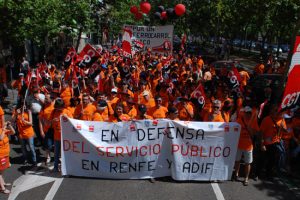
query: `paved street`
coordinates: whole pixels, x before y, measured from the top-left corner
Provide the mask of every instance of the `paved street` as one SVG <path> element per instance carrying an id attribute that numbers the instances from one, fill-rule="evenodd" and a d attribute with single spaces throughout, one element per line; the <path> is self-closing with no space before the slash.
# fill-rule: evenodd
<path id="1" fill-rule="evenodd" d="M 25 167 L 21 165 L 20 149 L 19 145 L 12 145 L 12 149 L 11 160 L 12 166 L 5 175 L 6 181 L 14 183 L 9 199 L 27 200 L 36 199 L 101 199 L 175 199 L 196 199 L 237 200 L 241 199 L 254 200 L 260 199 L 269 200 L 282 200 L 287 199 L 292 200 L 297 199 L 296 193 L 279 179 L 277 179 L 273 182 L 259 180 L 255 183 L 252 179 L 248 187 L 243 186 L 241 182 L 233 182 L 229 181 L 220 183 L 182 182 L 175 182 L 168 178 L 162 178 L 153 183 L 147 180 L 108 180 L 92 179 L 73 177 L 63 178 L 58 174 L 49 172 L 48 168 L 44 166 L 40 166 L 37 170 L 33 171 L 29 166 Z M 7 199 L 7 196 L 0 194 L 0 199 Z"/>
<path id="2" fill-rule="evenodd" d="M 214 199 L 219 200 L 237 200 L 241 199 L 250 200 L 256 200 L 260 199 L 269 200 L 283 200 L 287 199 L 292 200 L 300 198 L 299 192 L 298 183 L 294 183 L 291 179 L 283 177 L 275 179 L 273 182 L 262 180 L 255 181 L 251 180 L 248 187 L 243 186 L 241 182 L 233 182 L 229 181 L 220 183 L 198 182 L 176 182 L 168 178 L 160 178 L 154 184 L 147 180 L 113 180 L 93 179 L 74 177 L 61 177 L 59 174 L 50 172 L 51 166 L 47 167 L 42 164 L 35 170 L 28 166 L 22 166 L 22 161 L 20 145 L 16 144 L 11 144 L 11 161 L 12 167 L 6 171 L 4 177 L 7 182 L 13 183 L 12 192 L 9 197 L 0 193 L 0 199 L 15 199 L 22 200 L 43 199 L 47 200 L 56 199 L 114 199 L 175 199 L 205 199 L 210 200 Z M 42 150 L 38 149 L 38 154 L 41 162 L 43 153 Z M 251 61 L 243 60 L 243 62 L 251 66 Z M 12 91 L 8 91 L 10 96 L 9 101 L 12 101 Z M 10 119 L 10 115 L 6 115 L 6 119 Z"/>

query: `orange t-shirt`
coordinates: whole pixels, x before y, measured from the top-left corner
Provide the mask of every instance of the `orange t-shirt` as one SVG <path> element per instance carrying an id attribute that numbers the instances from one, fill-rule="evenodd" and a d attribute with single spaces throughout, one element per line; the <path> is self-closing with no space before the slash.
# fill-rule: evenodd
<path id="1" fill-rule="evenodd" d="M 237 124 L 238 122 L 241 126 L 241 131 L 238 146 L 239 149 L 247 151 L 251 151 L 253 150 L 253 146 L 251 138 L 251 135 L 249 127 L 245 127 L 250 125 L 251 118 L 250 120 L 247 120 L 241 116 L 237 119 Z M 243 121 L 244 119 L 244 123 Z"/>
<path id="2" fill-rule="evenodd" d="M 242 80 L 241 79 L 241 84 L 242 86 L 246 86 L 248 81 L 250 78 L 249 74 L 247 74 L 249 73 L 245 71 L 241 71 L 239 72 Z"/>
<path id="3" fill-rule="evenodd" d="M 281 132 L 278 136 L 278 131 L 271 117 L 269 116 L 268 116 L 264 118 L 260 126 L 260 130 L 262 133 L 264 141 L 264 145 L 267 145 L 276 143 L 280 141 L 281 137 Z M 275 121 L 278 127 L 282 127 L 286 129 L 286 124 L 284 120 L 285 119 L 281 119 Z"/>
<path id="4" fill-rule="evenodd" d="M 97 110 L 95 106 L 91 104 L 89 104 L 84 108 L 82 110 L 82 104 L 80 104 L 76 106 L 74 113 L 74 117 L 81 120 L 85 120 L 92 121 L 93 116 L 96 110 Z"/>
<path id="5" fill-rule="evenodd" d="M 129 121 L 131 119 L 130 116 L 127 115 L 127 114 L 123 114 L 120 116 L 120 120 L 123 121 Z M 114 116 L 111 116 L 109 121 L 112 122 L 116 123 L 117 121 L 118 123 L 118 119 Z"/>
<path id="6" fill-rule="evenodd" d="M 140 104 L 144 104 L 147 108 L 148 111 L 153 108 L 155 107 L 155 100 L 152 98 L 149 99 L 149 101 L 146 101 L 144 97 L 141 99 L 141 100 Z"/>
<path id="7" fill-rule="evenodd" d="M 46 133 L 50 127 L 51 125 L 52 115 L 51 117 L 52 112 L 54 109 L 54 103 L 51 103 L 51 104 L 44 108 L 43 108 L 39 114 L 39 119 L 41 122 L 43 126 L 43 130 L 45 134 Z"/>
<path id="8" fill-rule="evenodd" d="M 34 131 L 32 125 L 28 125 L 23 122 L 22 119 L 22 113 L 18 114 L 17 115 L 17 125 L 19 133 L 20 138 L 23 139 L 28 139 L 34 136 Z M 26 112 L 24 112 L 23 115 L 23 117 L 25 121 L 29 121 L 29 114 Z"/>
<path id="9" fill-rule="evenodd" d="M 60 96 L 64 102 L 65 106 L 66 107 L 70 106 L 70 100 L 72 97 L 72 88 L 68 86 L 69 87 L 67 87 L 64 89 L 62 91 L 60 95 Z"/>
<path id="10" fill-rule="evenodd" d="M 71 113 L 68 109 L 64 108 L 65 109 L 57 110 L 59 109 L 54 109 L 52 114 L 53 118 L 52 125 L 53 125 L 54 133 L 54 140 L 59 141 L 61 140 L 61 129 L 60 120 L 60 116 L 64 114 L 67 115 L 67 116 L 72 118 L 73 117 Z"/>
<path id="11" fill-rule="evenodd" d="M 0 135 L 1 137 L 4 133 L 3 139 L 1 140 L 0 141 L 0 158 L 6 157 L 9 156 L 10 150 L 9 139 L 7 135 L 8 131 L 9 132 L 8 130 L 3 130 L 1 127 L 0 131 Z"/>
<path id="12" fill-rule="evenodd" d="M 168 109 L 166 107 L 162 106 L 159 107 L 161 108 L 157 108 L 155 107 L 149 110 L 149 115 L 153 117 L 155 119 L 166 118 L 166 114 L 168 111 Z"/>
<path id="13" fill-rule="evenodd" d="M 207 119 L 206 117 L 205 121 L 216 122 L 225 122 L 222 116 L 221 111 L 219 114 L 215 114 L 211 113 L 208 115 L 207 114 Z"/>
<path id="14" fill-rule="evenodd" d="M 96 112 L 97 113 L 94 113 L 92 120 L 93 121 L 103 121 L 102 115 L 100 113 Z"/>
<path id="15" fill-rule="evenodd" d="M 129 110 L 128 114 L 127 112 L 128 116 L 130 116 L 130 118 L 133 118 L 131 119 L 136 118 L 137 114 L 137 110 L 134 105 L 133 108 Z"/>

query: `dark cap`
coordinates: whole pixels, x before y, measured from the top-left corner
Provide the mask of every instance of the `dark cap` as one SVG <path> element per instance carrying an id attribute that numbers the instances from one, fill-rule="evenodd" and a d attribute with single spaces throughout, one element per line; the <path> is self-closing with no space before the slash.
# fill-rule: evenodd
<path id="1" fill-rule="evenodd" d="M 56 98 L 55 101 L 54 108 L 63 108 L 64 106 L 64 101 L 60 98 Z"/>
<path id="2" fill-rule="evenodd" d="M 162 99 L 162 97 L 158 95 L 156 95 L 155 97 L 155 101 L 156 100 Z"/>
<path id="3" fill-rule="evenodd" d="M 97 104 L 99 108 L 100 107 L 106 107 L 107 106 L 107 102 L 104 100 L 99 100 Z"/>
<path id="4" fill-rule="evenodd" d="M 174 107 L 170 107 L 168 110 L 169 115 L 170 114 L 173 114 L 179 111 L 178 110 L 178 109 Z"/>

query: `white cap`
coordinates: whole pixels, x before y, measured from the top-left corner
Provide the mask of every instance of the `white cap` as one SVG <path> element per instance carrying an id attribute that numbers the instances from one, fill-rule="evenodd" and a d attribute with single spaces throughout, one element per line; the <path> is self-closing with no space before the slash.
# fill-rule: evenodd
<path id="1" fill-rule="evenodd" d="M 24 73 L 19 73 L 19 76 L 24 76 Z"/>
<path id="2" fill-rule="evenodd" d="M 288 114 L 285 114 L 283 115 L 284 119 L 291 119 L 292 117 L 292 116 Z"/>
<path id="3" fill-rule="evenodd" d="M 149 91 L 145 90 L 146 91 L 143 91 L 142 95 L 144 96 L 148 96 L 150 94 Z"/>
<path id="4" fill-rule="evenodd" d="M 117 88 L 114 88 L 110 91 L 113 92 L 117 93 Z"/>

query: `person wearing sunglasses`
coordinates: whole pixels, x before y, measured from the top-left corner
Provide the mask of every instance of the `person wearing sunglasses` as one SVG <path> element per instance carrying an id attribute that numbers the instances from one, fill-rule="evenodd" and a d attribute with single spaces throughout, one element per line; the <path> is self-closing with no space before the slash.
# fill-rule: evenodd
<path id="1" fill-rule="evenodd" d="M 214 100 L 213 102 L 212 111 L 208 116 L 206 120 L 204 121 L 219 122 L 225 122 L 225 120 L 223 116 L 222 117 L 221 108 L 222 104 L 220 100 Z"/>

